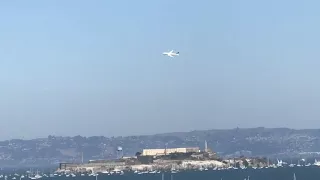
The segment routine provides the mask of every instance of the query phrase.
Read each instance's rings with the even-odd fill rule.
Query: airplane
[[[170,57],[179,56],[179,52],[175,52],[177,53],[173,52],[173,50],[169,51],[171,52],[163,52],[163,55],[166,55]]]

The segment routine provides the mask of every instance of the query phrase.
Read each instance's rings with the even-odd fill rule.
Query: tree
[[[243,161],[243,165],[246,167],[250,166],[249,165],[248,161],[244,159]]]

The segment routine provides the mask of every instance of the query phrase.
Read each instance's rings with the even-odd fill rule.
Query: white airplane
[[[173,52],[173,50],[169,51],[171,52],[163,52],[163,55],[166,55],[170,57],[179,56],[179,52],[175,52],[177,53]]]

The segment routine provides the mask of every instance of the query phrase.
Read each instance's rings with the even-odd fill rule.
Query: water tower
[[[123,157],[123,148],[120,146],[118,146],[117,149],[117,159],[119,159]]]

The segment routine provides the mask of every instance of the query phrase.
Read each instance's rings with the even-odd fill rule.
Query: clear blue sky
[[[48,135],[104,135],[109,136],[143,134],[201,129],[265,126],[270,127],[315,128],[320,126],[320,53],[319,49],[320,31],[320,0],[270,0],[266,1],[248,0],[226,0],[222,1],[208,0],[193,1],[183,0],[136,0],[98,1],[68,0],[54,1],[32,0],[28,1],[2,0],[0,4],[0,139],[44,137]],[[180,57],[172,59],[161,55],[161,52],[172,49],[180,51]]]

